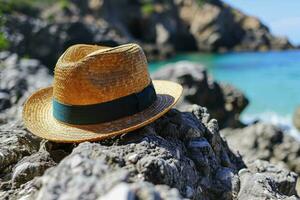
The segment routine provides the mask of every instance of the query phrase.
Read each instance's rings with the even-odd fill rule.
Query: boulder
[[[71,19],[68,21],[63,20],[58,22],[53,22],[24,15],[4,15],[5,24],[0,27],[0,30],[6,35],[10,45],[9,50],[16,53],[21,56],[28,56],[39,60],[50,69],[53,69],[59,56],[71,45],[80,43],[97,44],[112,46],[122,43],[128,42],[128,40],[124,39],[119,33],[103,20],[99,20],[96,22],[83,19]]]
[[[50,86],[52,81],[52,77],[48,69],[39,62],[38,60],[25,58],[20,58],[17,54],[9,53],[0,63],[0,124],[16,118],[20,119],[22,110],[20,107],[25,101],[30,94],[38,89],[45,87]]]
[[[250,200],[273,199],[285,199],[294,200],[299,199],[297,196],[288,197],[285,195],[290,196],[290,194],[295,194],[295,188],[297,180],[297,175],[293,172],[286,170],[274,165],[272,165],[266,161],[256,160],[256,161],[249,163],[247,169],[243,169],[239,171],[240,183],[240,190],[238,194],[237,199],[244,200]]]
[[[222,130],[221,134],[226,140],[233,151],[238,151],[243,157],[246,162],[252,161],[258,159],[270,161],[272,163],[282,166],[295,172],[299,174],[300,172],[300,142],[291,136],[283,133],[280,129],[272,125],[268,124],[261,123],[257,123],[240,129],[233,129],[227,128]]]
[[[293,123],[296,128],[300,131],[300,107],[298,107],[295,111],[293,117]]]
[[[30,156],[19,160],[12,170],[12,175],[7,175],[8,183],[0,189],[0,198],[17,199],[21,197],[29,199],[105,199],[109,198],[118,199],[181,199],[185,198],[192,199],[246,199],[263,199],[267,198],[296,199],[295,187],[297,175],[293,173],[271,165],[267,162],[261,162],[255,163],[247,168],[240,157],[232,152],[225,141],[220,137],[216,120],[208,120],[208,115],[202,107],[193,106],[192,112],[180,112],[174,109],[153,123],[143,128],[103,142],[94,143],[86,142],[74,147],[74,144],[70,146],[55,144],[59,146],[49,148],[49,143],[40,143],[41,149],[36,149]],[[67,149],[69,150],[63,152],[70,155],[63,158],[56,159],[52,151]],[[250,190],[249,185],[256,186]],[[27,172],[31,176],[24,176]],[[48,167],[45,173],[41,172]],[[16,127],[11,130],[19,129]]]
[[[230,85],[226,84],[221,84],[213,80],[211,76],[207,72],[203,66],[190,62],[184,61],[175,63],[164,66],[159,70],[152,74],[152,79],[158,79],[171,80],[179,83],[184,86],[183,96],[177,106],[180,110],[184,110],[192,104],[197,104],[203,106],[207,108],[212,117],[217,119],[220,126],[220,128],[229,127],[239,127],[243,125],[239,120],[239,116],[240,114],[248,104],[249,102],[243,93],[234,87]]]
[[[22,159],[23,157],[31,155],[37,152],[39,148],[39,144],[40,140],[34,136],[28,133],[20,123],[12,122],[0,126],[0,140],[1,138],[0,147],[0,170],[1,174],[9,174],[12,170],[16,163]]]

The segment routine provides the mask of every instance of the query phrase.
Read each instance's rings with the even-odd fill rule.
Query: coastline
[[[113,199],[145,199],[178,200],[187,199],[226,200],[299,199],[300,151],[300,134],[291,125],[291,114],[295,106],[300,103],[299,88],[300,82],[300,51],[286,38],[275,36],[260,19],[246,14],[220,0],[136,1],[87,0],[37,1],[25,0],[24,4],[14,0],[0,0],[5,6],[1,6],[0,35],[0,199],[53,199],[62,198],[96,200]],[[123,85],[137,75],[129,73],[133,59],[147,59],[150,63],[151,78],[175,81],[183,86],[183,95],[175,107],[155,121],[138,129],[100,141],[66,144],[39,138],[26,129],[22,117],[23,105],[27,98],[37,90],[53,84],[53,71],[56,61],[69,46],[76,44],[89,44],[113,47],[128,43],[137,43],[146,55],[136,56],[129,52],[119,59],[107,57],[110,62],[104,63],[101,57],[94,60],[96,64],[82,63],[82,68],[70,62],[68,66],[74,73],[66,73],[65,81],[72,86],[79,85],[80,75],[92,74],[92,88],[97,87],[103,89],[96,80],[100,81],[110,73],[92,73],[91,68],[106,69],[127,79],[119,78]],[[84,89],[72,87],[80,97],[87,97]],[[109,90],[92,93],[98,95],[110,95],[115,90]],[[52,135],[75,132],[71,130],[56,130]],[[119,111],[123,108],[105,110],[104,115]],[[107,124],[116,129],[121,122]],[[127,95],[134,94],[140,101],[139,94],[126,91]],[[73,52],[76,58],[82,59],[82,54]],[[300,125],[300,106],[299,117],[294,117]],[[94,134],[105,134],[97,130]],[[110,81],[104,81],[111,86]],[[125,70],[118,70],[120,66]]]
[[[252,124],[259,120],[260,121],[264,123],[271,124],[275,126],[280,128],[284,133],[289,135],[293,137],[299,141],[300,143],[300,132],[293,124],[293,117],[291,114],[285,115],[281,115],[277,113],[270,111],[271,112],[267,112],[252,114],[242,114],[241,117],[241,121],[248,125]]]
[[[165,65],[174,63],[181,60],[201,65],[207,70],[210,76],[218,82],[232,84],[243,92],[250,99],[250,105],[248,105],[243,114],[251,115],[259,113],[274,112],[280,115],[292,115],[300,102],[300,96],[298,95],[298,91],[300,83],[300,79],[298,77],[300,74],[300,50],[290,50],[286,51],[252,52],[239,53],[213,54],[181,54],[171,59],[161,62],[150,63],[150,72],[153,73],[161,67]]]

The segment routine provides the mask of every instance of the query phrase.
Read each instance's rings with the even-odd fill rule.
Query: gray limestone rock
[[[56,166],[51,168],[42,176],[26,183],[12,193],[17,196],[24,193],[30,197],[39,199],[43,198],[52,199],[68,197],[74,199],[94,199],[109,194],[112,189],[121,183],[143,182],[166,186],[177,189],[166,190],[162,189],[163,196],[177,195],[178,192],[184,197],[193,199],[202,198],[211,199],[216,198],[231,199],[232,185],[238,183],[237,171],[244,166],[242,160],[229,151],[227,144],[220,138],[217,125],[214,121],[208,122],[208,128],[192,113],[182,113],[175,110],[171,111],[151,125],[113,140],[111,144],[107,141],[101,144],[97,143],[83,143],[76,147],[70,155],[65,158]],[[31,157],[39,157],[39,164],[44,166],[55,165],[55,162],[46,159],[40,153],[31,155]],[[18,173],[18,163],[14,171],[17,177],[22,178],[22,173]],[[130,190],[127,185],[121,190],[127,190],[126,194],[131,194]],[[145,187],[140,194],[149,192]],[[44,167],[33,165],[37,170]],[[21,167],[25,161],[21,160],[19,163]],[[27,189],[29,185],[37,190]],[[13,181],[19,180],[13,176]],[[154,194],[157,189],[155,185]]]
[[[43,175],[44,171],[50,167],[55,166],[56,162],[52,159],[50,153],[44,150],[35,153],[29,156],[27,156],[21,159],[14,167],[12,171],[12,187],[14,188],[18,187],[22,184],[27,182],[37,176],[39,176]]]
[[[240,185],[240,189],[238,194],[237,199],[246,200],[277,199],[285,199],[294,200],[299,199],[295,194],[295,188],[297,180],[297,176],[295,173],[270,164],[266,161],[257,160],[247,165],[249,166],[247,169],[243,169],[239,171]]]
[[[21,58],[15,54],[10,54],[6,57],[0,63],[0,124],[5,123],[12,120],[21,120],[21,107],[29,95],[38,89],[45,87],[50,86],[53,77],[49,74],[49,70],[44,66],[37,60],[33,59]]]
[[[32,135],[27,132],[19,123],[15,122],[11,122],[11,123],[0,126],[0,165],[1,179],[5,177],[11,170],[16,163],[24,157],[32,154],[37,152],[39,148],[39,141],[41,140]]]
[[[193,105],[190,112],[180,112],[176,110],[172,110],[153,123],[139,130],[99,143],[83,143],[74,148],[71,154],[64,158],[54,159],[53,150],[66,149],[71,150],[73,146],[66,147],[62,145],[49,143],[42,143],[41,148],[38,153],[31,154],[32,163],[48,163],[49,169],[41,176],[27,181],[22,181],[13,188],[0,191],[0,197],[6,198],[17,199],[21,197],[29,199],[105,199],[109,198],[120,199],[180,199],[184,198],[193,199],[264,199],[268,198],[297,199],[295,195],[296,174],[272,165],[267,162],[255,162],[246,166],[238,155],[232,153],[225,141],[220,137],[216,120],[207,121],[207,114],[204,108]],[[18,165],[22,165],[29,157],[22,159],[14,169],[17,174]],[[36,165],[36,169],[42,169],[42,166]],[[47,153],[43,151],[49,151],[49,157]]]
[[[72,149],[72,145],[62,145],[54,143],[47,141],[43,141],[39,138],[36,137],[27,131],[20,122],[13,122],[0,126],[0,190],[7,190],[19,188],[22,184],[26,183],[34,178],[34,177],[43,175],[44,171],[49,168],[56,165],[61,160],[70,153],[70,146]]]
[[[238,129],[233,129],[227,128],[222,130],[221,134],[226,140],[233,151],[238,151],[243,157],[246,162],[252,161],[258,159],[266,160],[289,169],[299,174],[300,172],[300,142],[291,136],[283,133],[281,130],[273,125],[261,123],[257,123],[244,128]]]

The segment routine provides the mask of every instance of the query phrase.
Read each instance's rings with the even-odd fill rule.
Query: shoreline
[[[298,141],[300,142],[300,131],[294,126],[293,121],[293,114],[281,115],[275,112],[269,111],[271,112],[264,112],[253,114],[242,114],[241,117],[241,121],[246,124],[249,125],[253,124],[257,120],[263,123],[271,124],[275,126],[280,128],[284,133],[294,137]]]
[[[237,53],[219,56],[212,54],[208,56],[202,56],[199,54],[178,55],[178,57],[162,62],[149,63],[151,73],[154,73],[162,67],[168,65],[172,65],[179,61],[193,64],[200,65],[207,70],[209,76],[219,82],[233,85],[244,93],[250,99],[250,104],[243,113],[251,114],[252,113],[273,111],[281,115],[293,114],[300,102],[300,97],[298,94],[298,85],[300,85],[300,80],[297,75],[300,74],[300,51],[287,51],[283,52],[251,53],[247,53],[243,54]]]

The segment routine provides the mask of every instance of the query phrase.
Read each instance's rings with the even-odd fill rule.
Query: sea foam
[[[259,121],[267,123],[272,124],[280,128],[283,132],[292,136],[298,140],[299,142],[300,140],[300,131],[297,130],[293,124],[292,119],[292,115],[280,115],[277,113],[270,111],[271,112],[266,112],[254,114],[246,114],[242,115],[241,120],[246,124],[251,124],[256,121],[259,120]]]

